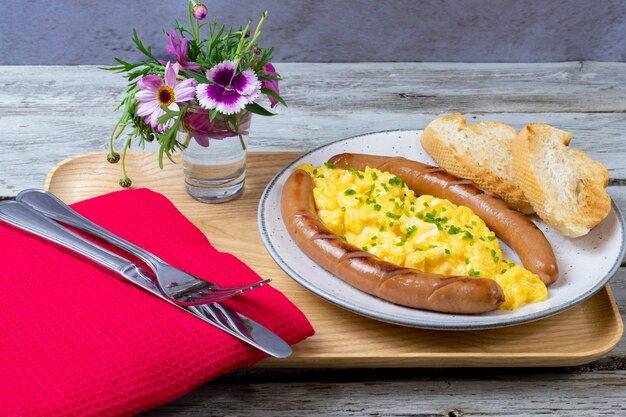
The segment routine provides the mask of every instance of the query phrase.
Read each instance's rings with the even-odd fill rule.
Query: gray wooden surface
[[[626,63],[573,62],[549,64],[427,64],[402,63],[314,64],[280,64],[285,81],[281,85],[290,107],[274,118],[254,118],[250,150],[306,150],[335,139],[380,130],[422,128],[437,115],[458,110],[474,120],[499,120],[520,128],[526,123],[536,121],[546,122],[574,133],[572,145],[582,149],[606,165],[610,173],[610,193],[622,211],[626,210]],[[626,415],[626,345],[623,341],[604,358],[587,365],[563,369],[375,370],[242,370],[213,381],[177,401],[151,411],[147,415],[206,416],[283,416],[306,415],[366,416],[528,416],[542,414],[575,416]],[[78,153],[103,149],[116,117],[112,110],[125,89],[124,79],[91,66],[65,67],[0,66],[0,197],[11,197],[25,187],[40,187],[48,170],[62,159]],[[623,318],[626,314],[626,264],[611,282]]]
[[[274,61],[321,62],[387,61],[402,62],[550,62],[583,59],[609,61],[626,61],[626,3],[622,0],[523,0],[361,0],[348,3],[340,0],[205,0],[209,12],[207,22],[214,19],[229,26],[245,25],[250,18],[256,21],[264,9],[269,12],[260,41],[261,45],[276,46]],[[165,54],[163,30],[169,30],[174,19],[184,24],[187,20],[186,1],[151,0],[148,8],[144,3],[116,0],[83,2],[72,0],[32,0],[27,2],[3,1],[3,12],[0,16],[0,32],[4,38],[0,45],[0,64],[109,64],[114,56],[133,61],[141,57],[131,42],[131,29],[135,28],[145,45],[152,46],[155,53]]]

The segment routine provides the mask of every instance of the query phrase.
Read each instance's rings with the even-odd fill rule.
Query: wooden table
[[[286,80],[280,84],[290,108],[279,111],[282,115],[272,118],[254,118],[249,149],[257,151],[307,150],[332,140],[368,132],[395,129],[421,129],[438,114],[460,111],[471,120],[499,120],[519,129],[528,122],[541,121],[574,133],[572,145],[582,149],[609,168],[609,192],[624,213],[626,207],[626,63],[571,62],[550,64],[446,64],[436,63],[280,64],[279,69]],[[311,415],[358,416],[455,416],[552,414],[574,416],[605,415],[626,415],[626,345],[623,341],[606,357],[588,365],[568,368],[516,369],[357,369],[353,370],[313,369],[300,370],[252,369],[238,371],[212,382],[174,402],[152,411],[147,415],[278,416]],[[0,198],[10,198],[25,187],[41,187],[47,171],[58,162],[77,153],[104,149],[117,115],[111,112],[125,91],[124,78],[89,66],[0,66],[0,155]],[[626,263],[611,283],[623,318],[626,301]]]

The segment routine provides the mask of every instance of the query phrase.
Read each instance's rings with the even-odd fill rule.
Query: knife
[[[290,346],[278,336],[263,326],[256,322],[224,305],[217,303],[188,307],[179,306],[163,295],[151,277],[151,273],[122,257],[93,243],[44,216],[44,215],[21,203],[14,201],[0,202],[0,219],[8,224],[66,248],[101,267],[113,272],[154,295],[171,304],[192,314],[202,320],[215,326],[266,353],[277,358],[285,358],[291,355],[292,351]]]

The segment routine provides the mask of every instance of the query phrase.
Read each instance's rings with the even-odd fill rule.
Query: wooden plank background
[[[523,1],[507,0],[360,0],[349,5],[338,0],[205,0],[208,10],[207,23],[216,20],[229,26],[245,26],[249,18],[256,22],[264,9],[269,12],[259,43],[264,46],[276,46],[273,62],[436,62],[445,61],[468,62],[555,62],[580,59],[610,61],[626,61],[626,3],[622,0],[527,0]],[[131,42],[131,29],[135,28],[145,46],[151,46],[159,59],[166,57],[164,32],[176,20],[184,24],[188,19],[184,1],[151,0],[146,8],[142,3],[117,0],[85,3],[72,0],[57,0],[32,3],[4,1],[0,22],[3,37],[0,43],[0,65],[111,64],[115,55],[131,63],[142,57]]]
[[[574,133],[573,146],[580,148],[609,167],[610,193],[624,213],[626,209],[626,63],[571,62],[549,64],[453,64],[433,63],[281,64],[279,68],[285,78],[281,85],[290,107],[279,111],[280,116],[270,118],[254,117],[251,135],[250,150],[261,151],[295,150],[304,151],[336,139],[374,131],[400,129],[421,129],[437,115],[460,110],[474,120],[498,120],[520,128],[531,121],[545,122]],[[623,340],[613,352],[592,364],[565,369],[381,370],[241,370],[208,384],[181,399],[152,411],[148,415],[211,416],[304,415],[371,416],[525,416],[548,414],[575,416],[604,415],[626,416],[626,347]],[[91,66],[0,66],[0,156],[0,196],[8,199],[24,188],[41,186],[48,170],[60,160],[79,153],[103,149],[117,116],[111,112],[125,90],[124,80],[118,75],[108,73]],[[611,282],[623,319],[626,314],[626,264]]]

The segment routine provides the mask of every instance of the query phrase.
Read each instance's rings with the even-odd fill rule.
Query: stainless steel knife
[[[0,202],[0,219],[16,228],[32,233],[42,239],[53,242],[68,249],[86,259],[92,261],[97,265],[111,271],[174,306],[183,309],[204,321],[211,324],[270,355],[279,358],[285,358],[291,355],[292,351],[290,346],[278,336],[260,324],[219,303],[190,307],[179,306],[163,295],[151,277],[150,272],[143,270],[135,264],[122,257],[95,244],[49,219],[42,214],[23,204],[15,201]]]

